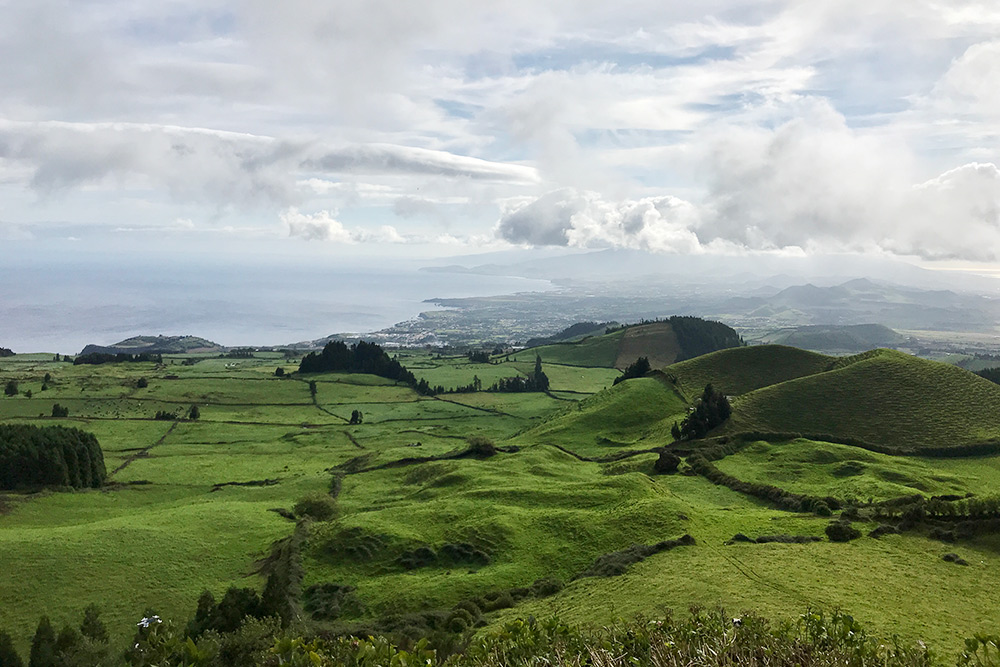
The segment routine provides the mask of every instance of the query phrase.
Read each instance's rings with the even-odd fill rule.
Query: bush
[[[320,492],[314,492],[300,499],[293,507],[294,512],[297,517],[302,518],[307,517],[319,521],[327,521],[333,519],[337,513],[336,501],[327,494]]]
[[[136,384],[136,388],[144,388],[148,387],[148,382],[147,378],[143,377],[141,377],[137,380]]]
[[[856,539],[861,536],[861,532],[852,526],[849,522],[839,521],[834,521],[827,525],[825,532],[831,542],[847,542]]]
[[[486,458],[495,455],[497,451],[493,441],[483,436],[472,436],[468,439],[469,447],[468,453],[476,457]]]
[[[869,537],[877,538],[887,534],[898,534],[899,530],[897,527],[889,524],[881,524],[877,527],[869,532]]]
[[[68,417],[69,413],[68,407],[62,406],[57,403],[53,405],[51,415],[53,417],[59,418],[63,418]]]
[[[676,472],[681,460],[677,455],[667,451],[661,451],[658,458],[653,467],[655,472],[663,474]]]

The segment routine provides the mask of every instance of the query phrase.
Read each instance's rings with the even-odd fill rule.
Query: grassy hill
[[[825,370],[836,358],[786,346],[768,345],[726,349],[675,364],[665,371],[667,375],[677,379],[677,385],[684,395],[693,399],[700,395],[706,384],[711,383],[726,395],[738,395],[795,378],[811,375]]]
[[[860,325],[818,325],[804,326],[778,332],[766,338],[769,343],[786,345],[811,350],[828,352],[859,351],[882,347],[896,346],[906,341],[906,337],[885,326],[877,324],[864,324]]]
[[[148,353],[175,354],[214,352],[221,352],[224,348],[214,342],[194,336],[136,336],[119,342],[109,346],[103,346],[91,344],[86,346],[80,354],[104,353],[109,354],[117,354],[121,353],[130,354]]]
[[[686,413],[687,403],[669,384],[654,378],[638,378],[621,383],[582,401],[574,407],[515,438],[514,442],[520,444],[544,444],[561,446],[581,456],[600,457],[620,452],[622,448],[649,448],[670,442],[669,429],[675,419],[679,419]]]
[[[524,352],[538,354],[544,362],[571,365],[624,369],[642,356],[647,357],[654,368],[668,365],[678,361],[721,349],[735,347],[741,344],[738,334],[731,328],[720,323],[693,317],[674,316],[667,320],[627,326],[607,334],[588,337],[575,342],[560,343],[532,348]]]
[[[855,438],[887,447],[916,451],[942,447],[946,448],[1000,440],[1000,387],[971,373],[947,364],[925,360],[890,350],[877,350],[837,361],[833,370],[791,380],[753,391],[734,401],[733,415],[725,430],[741,430],[827,434],[841,438]]]

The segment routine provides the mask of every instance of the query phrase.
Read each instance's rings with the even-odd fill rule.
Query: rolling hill
[[[893,347],[905,342],[906,337],[881,324],[861,324],[859,325],[819,325],[805,326],[779,331],[765,338],[769,343],[786,345],[810,350],[826,352],[858,352],[880,347]]]
[[[859,440],[905,453],[962,447],[1000,440],[1000,387],[969,372],[947,364],[925,360],[891,350],[875,350],[861,355],[839,359],[831,370],[785,381],[747,393],[734,401],[732,416],[724,431],[795,432]]]
[[[647,357],[654,368],[722,349],[736,347],[742,344],[738,334],[731,328],[721,323],[693,317],[673,316],[666,320],[627,326],[603,335],[587,337],[580,341],[540,346],[526,351],[537,353],[544,362],[571,365],[624,369],[641,356]]]
[[[216,343],[194,336],[160,336],[136,336],[108,346],[89,344],[82,350],[81,354],[103,353],[108,354],[137,354],[141,353],[178,354],[204,352],[220,352],[225,349]]]
[[[728,395],[738,395],[785,381],[821,372],[835,362],[835,358],[796,348],[778,345],[765,345],[722,350],[673,365],[663,371],[668,377],[676,379],[676,384],[683,394],[693,399],[699,395],[707,384],[711,383],[719,390]]]

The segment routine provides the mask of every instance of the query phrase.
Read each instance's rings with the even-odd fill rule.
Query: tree
[[[31,646],[29,660],[29,667],[57,667],[56,635],[48,616],[42,616],[36,630]]]
[[[282,377],[286,374],[284,368],[279,366],[275,370],[274,375],[277,377]]]
[[[18,393],[18,384],[16,380],[10,380],[6,383],[4,391],[5,395],[9,397],[16,396]]]
[[[99,617],[99,608],[92,603],[85,608],[82,622],[80,628],[80,633],[85,637],[97,642],[105,643],[109,642],[109,635],[106,627]]]
[[[65,661],[62,657],[73,653],[79,646],[81,642],[81,635],[76,629],[66,624],[59,633],[55,643],[57,657],[62,665]]]
[[[12,639],[8,633],[0,631],[0,667],[23,667],[23,660],[17,652]]]
[[[143,377],[141,377],[137,380],[136,384],[136,388],[144,388],[148,387],[148,382],[147,378]]]
[[[643,377],[651,370],[651,366],[647,357],[639,357],[636,361],[631,364],[624,370],[623,374],[614,380],[613,385],[616,385],[621,382],[630,379]]]
[[[57,403],[55,403],[52,408],[51,417],[62,418],[68,417],[69,411],[68,407],[64,407]]]
[[[658,473],[671,473],[676,472],[680,463],[680,459],[676,454],[664,450],[660,452],[658,460],[654,464],[654,470]]]
[[[51,374],[47,372],[44,376],[43,381],[45,383],[51,382],[52,378]]]
[[[679,431],[683,439],[689,440],[702,438],[712,429],[726,421],[731,413],[731,407],[725,395],[715,390],[712,385],[708,384],[695,408],[686,416],[680,425]]]
[[[309,387],[310,393],[313,398],[315,398],[317,394],[317,386],[316,381],[310,379],[309,383]]]
[[[549,387],[549,379],[542,370],[542,362],[540,355],[536,354],[536,359],[535,366],[532,378],[534,382],[534,389],[537,391],[547,391]]]
[[[360,411],[355,409],[352,412],[350,420],[351,425],[361,424],[363,421],[363,413]]]
[[[187,416],[189,420],[198,420],[200,417],[200,408],[196,405],[192,405],[188,411]]]

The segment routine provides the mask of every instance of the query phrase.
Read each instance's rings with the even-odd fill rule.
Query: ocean
[[[386,262],[384,267],[367,263],[274,261],[260,262],[196,259],[168,262],[111,260],[88,257],[46,263],[7,261],[0,268],[0,346],[19,352],[46,352],[76,354],[87,344],[111,344],[135,335],[197,335],[225,346],[280,345],[320,338],[335,333],[364,333],[378,330],[437,308],[423,301],[433,298],[484,296],[550,290],[553,285],[543,280],[420,271],[417,263]]]

